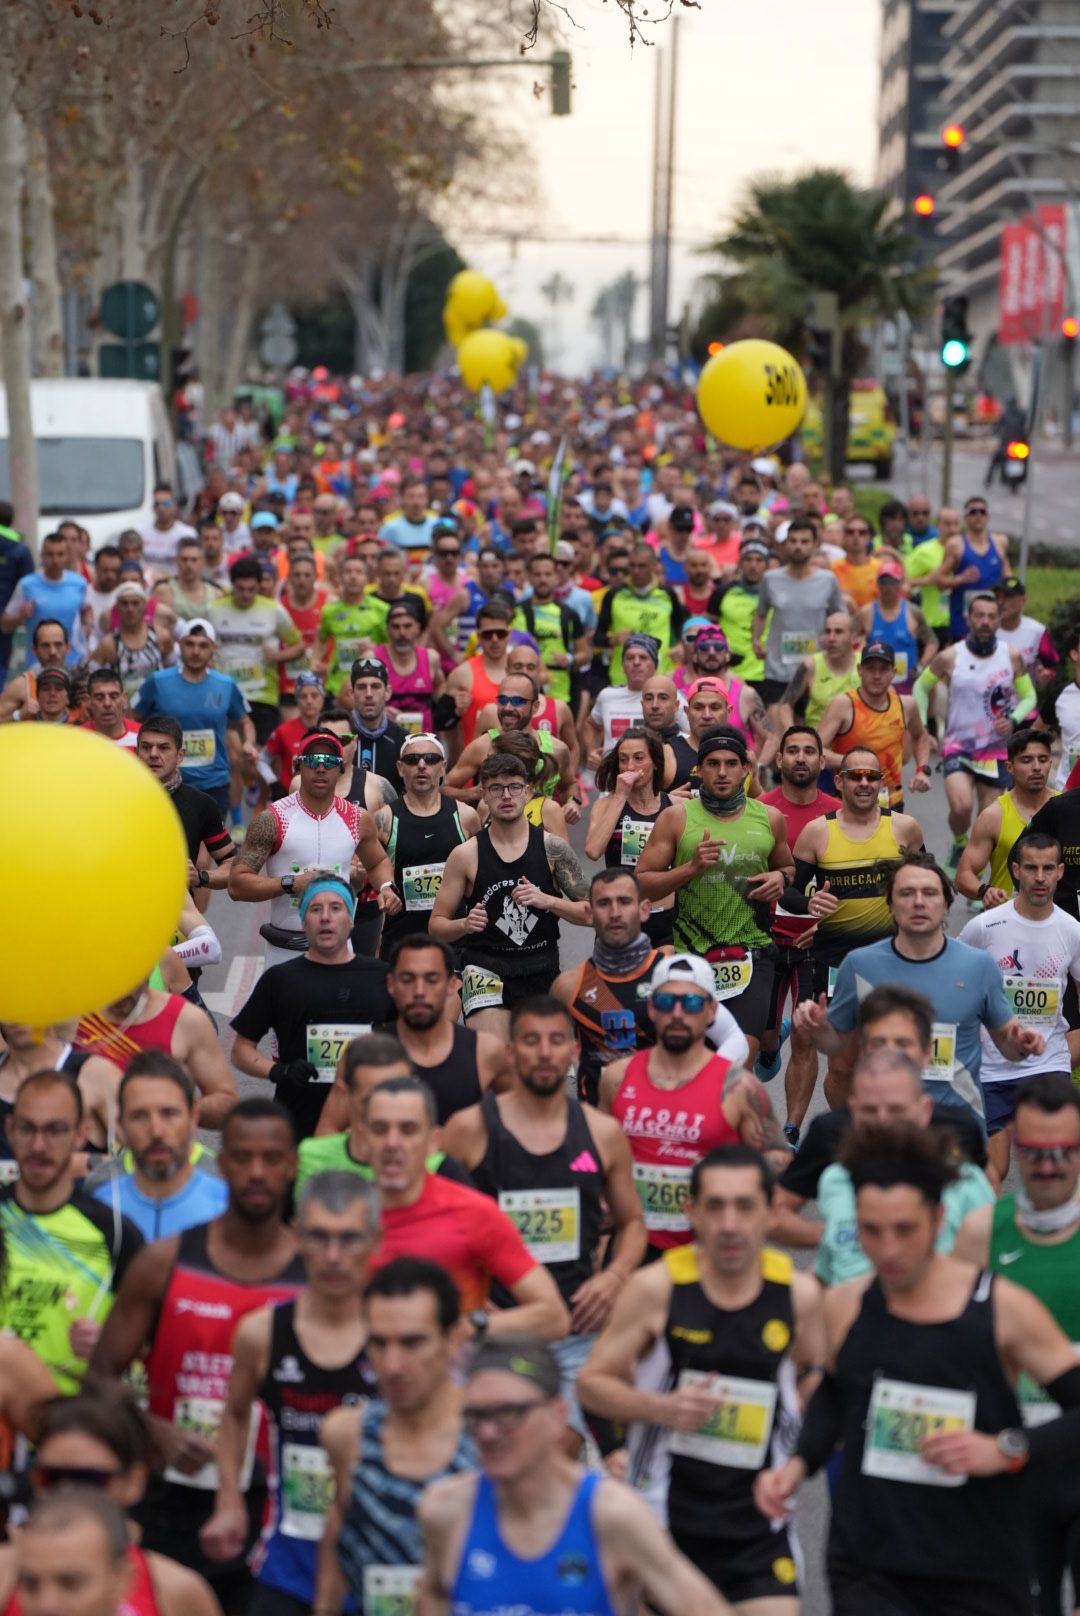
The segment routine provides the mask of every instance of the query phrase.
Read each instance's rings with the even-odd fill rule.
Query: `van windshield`
[[[76,517],[138,508],[144,500],[144,444],[138,439],[86,438],[38,438],[37,444],[41,516]],[[11,499],[8,439],[0,439],[0,498]]]

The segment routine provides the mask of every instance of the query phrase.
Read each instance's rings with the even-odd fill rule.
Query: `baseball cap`
[[[1013,575],[998,580],[992,587],[995,594],[1007,597],[1014,596],[1026,593],[1024,580]]]
[[[433,542],[441,537],[448,536],[457,537],[459,532],[458,520],[454,515],[444,514],[438,518],[433,527],[431,536]]]
[[[886,641],[879,639],[875,640],[868,640],[863,649],[860,658],[860,663],[872,659],[882,659],[891,665],[895,665],[895,652],[893,647]]]
[[[694,511],[692,507],[685,505],[676,505],[669,514],[668,521],[670,527],[676,532],[689,532],[693,530],[694,522]]]
[[[900,581],[904,580],[905,574],[902,565],[898,562],[886,559],[882,561],[878,569],[878,578],[885,577]]]
[[[296,755],[298,760],[302,760],[307,754],[318,754],[328,749],[334,752],[339,756],[343,756],[344,749],[341,740],[333,733],[320,731],[314,734],[307,735],[301,743]]]
[[[148,597],[146,589],[136,581],[132,580],[121,583],[117,589],[115,599],[136,598],[146,601]]]
[[[753,531],[759,532],[763,534],[768,533],[768,528],[766,522],[762,519],[756,516],[752,516],[747,518],[742,524],[742,530],[743,534],[748,535]]]
[[[446,758],[446,748],[438,736],[430,732],[417,732],[407,736],[400,749],[399,757],[410,745],[420,743],[427,747],[433,746]]]
[[[178,623],[177,632],[177,637],[181,639],[186,637],[192,633],[202,633],[216,645],[217,639],[216,630],[209,620],[203,617],[198,617],[188,620],[182,620]]]
[[[294,681],[294,689],[299,690],[305,688],[316,688],[323,691],[323,684],[318,674],[309,669],[297,674]]]
[[[726,634],[718,624],[709,621],[699,632],[697,638],[698,645],[704,642],[716,643],[727,649],[729,643]]]
[[[725,515],[731,518],[737,517],[738,512],[735,506],[724,500],[714,500],[707,508],[707,514],[711,516]]]
[[[377,677],[385,684],[389,685],[389,677],[386,665],[380,658],[368,656],[353,661],[350,672],[350,682],[354,683],[359,677]]]
[[[661,959],[655,968],[649,983],[650,996],[663,987],[673,983],[677,985],[694,985],[715,1001],[716,995],[716,982],[714,970],[707,961],[698,956],[688,953],[676,953]]]
[[[715,627],[711,619],[702,614],[689,617],[685,622],[682,629],[682,638],[691,632],[699,634],[708,628]]]
[[[70,676],[63,668],[50,667],[38,671],[36,675],[36,682],[38,686],[48,683],[56,683],[61,684],[70,692],[72,686]]]
[[[236,492],[230,491],[222,495],[218,502],[218,511],[242,513],[246,505],[243,496]]]
[[[536,467],[530,460],[522,458],[516,460],[513,464],[513,473],[515,477],[523,475],[535,476],[536,472]]]
[[[751,469],[759,475],[775,478],[777,470],[775,462],[771,459],[766,457],[759,457],[751,460]]]
[[[566,541],[559,540],[556,544],[554,550],[554,555],[556,560],[563,560],[574,561],[576,558],[576,553],[572,544]]]
[[[252,530],[271,528],[276,528],[279,524],[277,516],[271,511],[258,511],[252,517],[249,525]]]

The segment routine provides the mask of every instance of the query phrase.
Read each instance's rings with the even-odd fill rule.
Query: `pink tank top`
[[[390,692],[388,705],[394,708],[398,714],[397,721],[407,733],[414,734],[433,730],[433,679],[427,647],[417,646],[416,665],[411,673],[403,674],[395,670],[387,647],[377,647],[377,655],[387,668]]]

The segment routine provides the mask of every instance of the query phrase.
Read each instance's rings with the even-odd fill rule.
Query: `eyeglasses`
[[[510,782],[488,782],[484,789],[491,794],[498,795],[519,796],[527,789],[526,784],[518,781]]]
[[[366,1232],[350,1231],[330,1231],[319,1229],[307,1230],[301,1229],[300,1236],[303,1243],[324,1254],[336,1243],[344,1253],[354,1252],[371,1243],[372,1236]]]
[[[705,994],[698,992],[690,992],[680,995],[667,990],[660,990],[652,995],[652,1005],[663,1013],[668,1013],[677,1009],[693,1015],[701,1012],[710,1001]]]
[[[447,558],[456,558],[460,556],[461,552],[460,548],[449,549],[443,548],[437,548],[435,553],[438,557]]]
[[[445,760],[441,753],[431,753],[415,754],[399,754],[399,765],[417,766],[426,765],[433,768],[441,765]]]
[[[74,1124],[57,1121],[38,1126],[26,1119],[15,1118],[13,1122],[13,1131],[22,1140],[29,1141],[39,1136],[51,1142],[62,1140],[74,1132]]]
[[[529,698],[522,696],[507,694],[498,694],[496,700],[497,706],[519,709],[529,705]]]
[[[323,767],[327,769],[340,766],[343,760],[339,754],[313,753],[301,754],[299,761],[301,766],[313,768]]]
[[[860,525],[858,526],[849,526],[844,529],[846,533],[853,536],[869,536],[871,532],[871,528]]]
[[[842,769],[840,773],[842,778],[858,783],[879,783],[883,777],[883,771],[870,769]]]
[[[1014,1142],[1018,1157],[1032,1164],[1044,1164],[1063,1167],[1080,1152],[1080,1143],[1058,1143],[1041,1145],[1016,1139]]]
[[[484,1426],[491,1426],[498,1435],[507,1435],[519,1428],[529,1414],[552,1399],[546,1399],[483,1405],[468,1405],[461,1410],[465,1428],[471,1434],[476,1434]]]
[[[84,1486],[103,1490],[110,1480],[120,1476],[124,1473],[121,1468],[108,1469],[90,1466],[69,1466],[39,1464],[32,1466],[31,1476],[36,1491],[47,1492],[63,1486]]]
[[[979,506],[969,506],[967,509],[967,515],[979,515],[986,516],[989,514],[987,506]]]
[[[483,640],[507,639],[510,633],[510,629],[491,629],[478,631],[478,639]]]

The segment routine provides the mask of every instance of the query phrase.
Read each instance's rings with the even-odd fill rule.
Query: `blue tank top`
[[[909,628],[907,605],[905,601],[897,618],[891,622],[881,614],[879,601],[875,599],[869,640],[882,640],[893,648],[898,662],[893,684],[899,689],[909,690],[918,664],[918,640]]]
[[[600,1476],[586,1472],[582,1477],[558,1539],[544,1555],[526,1560],[518,1556],[504,1544],[499,1531],[495,1498],[490,1480],[483,1474],[479,1476],[473,1512],[451,1598],[454,1616],[490,1616],[513,1608],[518,1616],[615,1616],[604,1577],[592,1521],[592,1501]]]
[[[991,538],[988,554],[980,555],[972,549],[965,535],[963,542],[963,551],[956,568],[956,572],[962,572],[972,565],[978,569],[978,581],[950,590],[950,630],[955,639],[963,639],[967,632],[966,603],[974,593],[989,589],[1004,575],[1004,563]]]

